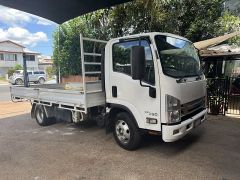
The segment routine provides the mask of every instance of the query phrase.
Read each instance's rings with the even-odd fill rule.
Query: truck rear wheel
[[[47,116],[43,106],[41,105],[37,105],[35,111],[35,118],[37,122],[40,126],[45,126],[55,123],[55,121],[49,118],[47,118]]]
[[[114,132],[113,130],[114,137],[117,143],[123,148],[127,150],[133,150],[137,149],[140,145],[141,141],[141,136],[139,131],[132,118],[128,113],[124,112],[121,112],[117,114],[114,122]]]

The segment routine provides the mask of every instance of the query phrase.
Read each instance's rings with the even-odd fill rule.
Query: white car
[[[29,82],[33,82],[37,84],[37,83],[40,84],[44,84],[45,80],[46,82],[47,77],[44,71],[27,71],[28,75],[28,80]],[[16,70],[14,74],[13,72],[13,75],[9,77],[9,83],[10,83],[14,85],[14,84],[19,85],[23,84],[24,81],[24,77],[23,70],[17,70],[17,72]]]

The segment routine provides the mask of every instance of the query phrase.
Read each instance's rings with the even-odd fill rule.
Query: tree
[[[56,67],[60,67],[61,75],[65,76],[70,75],[79,75],[81,72],[80,48],[80,41],[79,34],[81,33],[85,36],[95,38],[104,39],[108,39],[110,36],[108,26],[108,9],[102,10],[80,17],[74,19],[63,24],[59,26],[59,29],[55,31],[53,35],[54,43],[53,60]],[[85,51],[88,51],[92,45],[91,43],[87,43],[85,47]]]
[[[51,77],[56,73],[54,72],[55,70],[53,66],[50,66],[46,68],[46,72],[48,76],[49,77]]]
[[[222,34],[236,31],[240,31],[240,16],[235,16],[231,13],[229,11],[225,11],[221,17],[219,18],[217,23],[218,23],[220,27],[218,31],[217,30],[217,34]],[[235,37],[229,40],[228,41],[229,44],[234,44],[240,46],[240,37],[238,36]]]
[[[224,8],[224,3],[227,0],[184,0],[180,1],[176,0],[136,0],[115,7],[101,10],[74,19],[60,25],[60,30],[54,33],[54,50],[53,57],[55,66],[60,68],[62,75],[75,75],[81,73],[79,34],[81,32],[84,36],[107,40],[111,38],[118,37],[131,34],[156,31],[173,33],[187,38],[194,42],[207,39],[238,30],[240,25],[238,11],[231,12]],[[240,44],[238,37],[230,41],[230,43]],[[85,50],[92,49],[93,45],[91,44],[86,44]]]

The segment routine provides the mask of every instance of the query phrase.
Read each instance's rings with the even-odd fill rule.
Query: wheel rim
[[[46,81],[44,79],[40,79],[39,82],[41,84],[42,84]]]
[[[121,143],[126,144],[130,141],[130,130],[128,124],[123,120],[118,120],[115,127],[115,130],[117,137]]]
[[[37,119],[39,123],[42,123],[43,121],[44,115],[42,110],[41,109],[40,107],[39,110],[37,112]]]
[[[17,79],[16,82],[17,85],[20,85],[24,82],[20,79]]]

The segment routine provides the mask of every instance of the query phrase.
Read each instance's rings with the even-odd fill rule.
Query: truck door
[[[107,82],[106,86],[107,101],[111,103],[121,105],[127,108],[134,116],[140,128],[155,130],[160,131],[160,97],[158,72],[155,67],[156,67],[156,63],[154,60],[150,41],[148,38],[140,39],[135,39],[124,41],[113,42],[110,55],[110,63],[109,82]],[[133,80],[131,76],[131,62],[130,58],[131,52],[131,47],[139,45],[139,44],[145,48],[145,57],[146,61],[145,72],[145,76],[142,82],[143,85],[152,87],[151,90],[156,90],[156,97],[150,97],[149,92],[150,87],[145,87],[141,86],[139,80]]]

